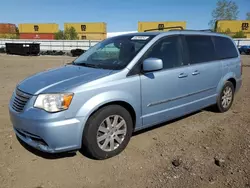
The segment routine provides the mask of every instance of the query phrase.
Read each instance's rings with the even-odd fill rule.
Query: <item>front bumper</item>
[[[19,113],[14,110],[10,104],[9,106],[9,112],[11,121],[13,125],[14,130],[16,134],[22,141],[31,146],[35,148],[44,152],[52,153],[56,153],[68,151],[77,150],[81,148],[82,134],[85,123],[85,119],[84,117],[68,119],[65,119],[65,116],[61,116],[57,114],[47,114],[47,118],[44,117],[44,111],[38,109],[32,108],[26,111]]]

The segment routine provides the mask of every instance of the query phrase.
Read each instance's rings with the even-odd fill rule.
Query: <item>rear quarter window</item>
[[[238,53],[236,48],[232,40],[228,38],[224,37],[219,37],[215,36],[217,37],[213,37],[216,52],[219,59],[225,59],[234,58],[238,57]]]

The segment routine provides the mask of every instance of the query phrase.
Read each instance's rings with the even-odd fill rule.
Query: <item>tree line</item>
[[[55,34],[54,36],[56,40],[78,40],[79,38],[78,39],[78,34],[75,29],[74,27],[68,27],[63,31],[64,30],[60,30],[56,33]]]

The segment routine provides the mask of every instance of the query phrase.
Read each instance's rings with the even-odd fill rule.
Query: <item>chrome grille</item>
[[[18,89],[16,89],[15,94],[13,101],[12,106],[13,109],[18,112],[21,112],[28,101],[30,99],[31,95],[24,92]]]

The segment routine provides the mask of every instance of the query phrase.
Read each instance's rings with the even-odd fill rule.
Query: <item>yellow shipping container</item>
[[[216,22],[215,28],[217,32],[227,32],[225,31],[230,30],[231,33],[235,33],[241,31],[243,31],[245,33],[250,33],[250,20],[220,20]]]
[[[85,33],[87,34],[78,34],[78,38],[81,40],[103,40],[107,38],[107,34],[105,33],[99,33],[93,34],[89,34]]]
[[[146,30],[153,29],[157,29],[157,27],[160,31],[161,28],[168,27],[182,26],[185,30],[186,26],[186,22],[184,21],[167,21],[163,22],[138,22],[138,32],[144,32]],[[168,31],[168,29],[163,30],[166,31]]]
[[[105,33],[107,32],[106,27],[106,23],[102,22],[97,22],[93,23],[65,23],[64,25],[64,29],[71,27],[74,27],[77,33]]]
[[[19,33],[54,33],[58,32],[59,28],[59,25],[54,23],[32,23],[28,24],[19,24]]]

